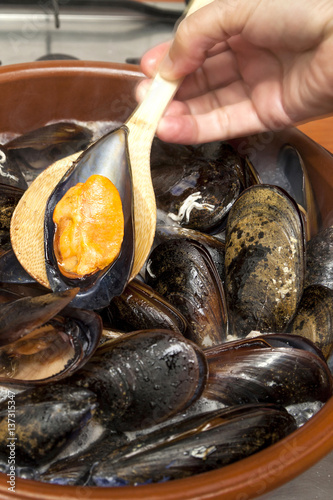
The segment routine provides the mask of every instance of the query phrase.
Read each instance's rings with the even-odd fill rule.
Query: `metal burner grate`
[[[156,2],[144,3],[135,1],[93,0],[0,0],[0,59],[3,65],[32,61],[43,58],[73,58],[85,60],[98,60],[114,62],[138,62],[143,53],[151,47],[170,38],[175,24],[182,14],[185,7],[185,2],[168,3]]]

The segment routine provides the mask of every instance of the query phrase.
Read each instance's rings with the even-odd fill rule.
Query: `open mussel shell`
[[[265,345],[265,336],[233,342],[205,350],[205,354],[208,362],[209,375],[203,395],[222,402],[227,405],[244,404],[259,402],[269,402],[286,406],[292,404],[314,402],[325,402],[332,396],[333,386],[333,379],[326,363],[323,358],[310,350],[291,347],[286,344],[286,347],[272,347]]]
[[[264,185],[255,185],[243,191],[231,210],[227,222],[225,255],[226,289],[227,301],[233,336],[244,337],[252,331],[279,332],[283,330],[296,310],[303,290],[305,266],[305,244],[302,220],[296,205],[286,192],[276,186]]]
[[[76,307],[99,310],[107,306],[113,297],[121,294],[129,279],[132,266],[134,251],[134,239],[132,189],[132,183],[127,144],[127,128],[122,126],[103,137],[86,150],[71,167],[49,197],[46,208],[44,229],[45,235],[45,260],[47,276],[52,290],[57,291],[65,290],[77,286],[80,290],[71,304]],[[52,218],[54,209],[57,203],[70,188],[80,182],[84,182],[93,174],[99,174],[108,177],[116,187],[121,198],[124,218],[124,236],[119,256],[106,268],[89,275],[76,279],[67,278],[60,272],[54,252],[54,241],[55,225]]]
[[[40,170],[45,168],[60,159],[71,155],[86,148],[92,140],[92,132],[87,128],[75,123],[65,122],[56,122],[31,131],[17,137],[6,144],[10,159],[18,164],[22,170],[26,170],[27,168]]]
[[[228,320],[226,314],[226,306],[223,286],[214,263],[209,253],[204,246],[194,240],[180,239],[163,242],[155,248],[148,258],[146,269],[146,282],[155,290],[163,296],[181,312],[191,326],[187,336],[202,347],[208,347],[225,341],[228,333]]]
[[[1,362],[0,379],[1,383],[11,383],[38,384],[61,379],[68,376],[81,367],[90,357],[98,346],[102,330],[102,322],[100,317],[92,311],[87,311],[66,307],[75,295],[76,289],[63,292],[47,294],[34,297],[24,297],[2,304],[0,315],[0,358]]]
[[[284,409],[266,405],[255,405],[216,411],[182,422],[178,425],[162,429],[157,435],[147,436],[139,442],[138,447],[127,445],[127,454],[117,456],[112,460],[104,459],[92,469],[91,476],[94,485],[105,486],[135,485],[187,477],[223,466],[251,455],[283,438],[296,428],[294,420]],[[164,435],[165,441],[160,438]]]
[[[93,415],[96,404],[96,396],[89,390],[77,387],[53,386],[52,384],[37,388],[32,391],[27,391],[14,395],[15,399],[10,399],[0,405],[0,457],[5,456],[8,464],[9,449],[8,444],[13,443],[14,454],[17,466],[30,465],[39,466],[55,457],[76,435],[81,427],[87,424]],[[9,434],[8,419],[9,408],[13,408],[13,415],[12,419],[15,423],[13,435]],[[9,388],[8,393],[11,398],[11,393]],[[15,404],[11,405],[12,400]]]
[[[243,186],[239,174],[242,160],[230,146],[224,143],[217,143],[213,154],[205,153],[205,147],[212,148],[208,145],[198,148],[180,145],[172,145],[155,138],[152,145],[151,158],[151,172],[157,207],[167,213],[171,218],[182,226],[206,232],[214,232],[220,227],[232,205],[242,190]]]
[[[333,349],[333,290],[322,285],[310,285],[304,289],[303,295],[297,310],[291,321],[285,331],[300,335],[312,341],[323,353],[326,359],[328,358]]]
[[[64,382],[68,384],[75,384],[89,389],[97,395],[100,406],[99,410],[101,421],[109,422],[109,428],[117,430],[129,430],[140,429],[154,425],[185,409],[201,395],[205,384],[207,373],[207,365],[205,357],[199,347],[175,332],[167,330],[142,330],[105,343],[97,349],[96,353],[82,369]]]
[[[107,309],[107,314],[112,326],[128,332],[145,329],[167,329],[175,331],[181,334],[185,334],[188,328],[188,323],[182,314],[168,301],[150,287],[134,278],[126,287],[124,291],[120,296],[113,299]]]

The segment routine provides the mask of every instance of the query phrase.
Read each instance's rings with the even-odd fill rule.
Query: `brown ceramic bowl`
[[[8,490],[7,477],[0,473],[0,499],[5,500],[14,498],[41,500],[73,500],[79,498],[95,500],[109,499],[116,500],[167,500],[222,499],[247,500],[267,492],[290,480],[314,464],[333,449],[333,398],[331,398],[317,414],[301,428],[273,446],[250,457],[221,469],[197,475],[191,478],[136,487],[106,488],[87,488],[51,485],[17,478],[15,495]],[[36,128],[51,120],[75,119],[80,120],[106,120],[125,121],[135,105],[133,89],[141,75],[135,66],[90,62],[54,61],[0,67],[0,97],[1,101],[0,132],[9,131],[22,133]],[[294,129],[275,134],[263,134],[254,138],[237,140],[237,147],[251,156],[255,165],[275,160],[278,147],[285,142],[293,143],[304,156],[324,225],[329,225],[333,206],[333,159],[330,154],[300,132]]]

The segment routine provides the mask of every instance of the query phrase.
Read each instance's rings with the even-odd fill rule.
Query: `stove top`
[[[176,23],[183,13],[186,2],[152,2],[101,0],[0,0],[0,60],[3,65],[34,61],[40,59],[79,59],[83,60],[138,63],[143,53],[153,46],[170,38]]]

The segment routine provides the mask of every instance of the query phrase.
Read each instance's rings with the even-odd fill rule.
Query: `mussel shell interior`
[[[48,280],[53,291],[65,290],[71,287],[79,287],[80,291],[71,304],[75,307],[98,310],[108,305],[113,297],[121,294],[128,281],[132,266],[134,249],[133,200],[131,173],[127,143],[128,128],[122,126],[103,137],[86,150],[72,166],[54,190],[48,200],[46,208],[44,228],[45,234],[45,261]],[[119,255],[116,260],[105,269],[78,279],[71,279],[64,276],[59,269],[54,252],[54,241],[55,225],[52,219],[54,209],[56,205],[69,188],[80,182],[84,182],[93,174],[100,174],[109,178],[117,188],[121,198],[124,217],[124,237]]]
[[[0,381],[4,383],[18,382],[23,384],[38,383],[46,383],[64,378],[75,371],[90,358],[97,347],[101,336],[102,328],[102,320],[95,312],[65,307],[75,293],[75,289],[68,291],[61,292],[57,298],[55,294],[48,294],[35,297],[29,297],[12,300],[15,294],[3,296],[6,302],[2,307],[1,329],[0,366]],[[4,321],[3,315],[7,315]]]

